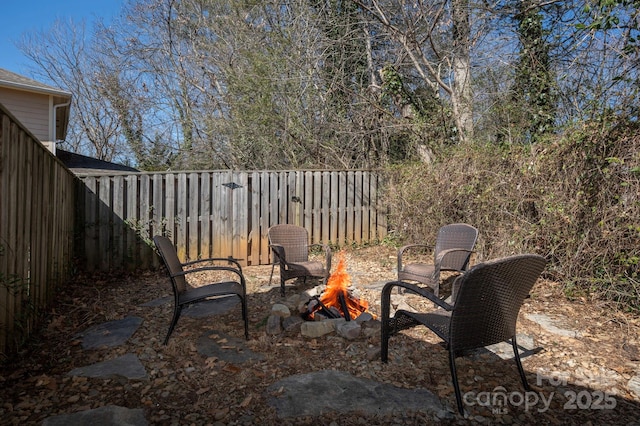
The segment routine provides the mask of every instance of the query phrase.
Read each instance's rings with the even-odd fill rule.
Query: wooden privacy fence
[[[61,163],[0,104],[0,355],[15,350],[35,328],[42,313],[53,300],[58,286],[70,277],[73,252],[73,241],[76,177]]]
[[[386,211],[378,205],[379,175],[375,171],[343,171],[212,171],[94,175],[81,176],[82,184],[78,186],[78,220],[84,231],[79,243],[82,263],[89,269],[145,268],[156,265],[158,260],[151,249],[151,238],[156,234],[165,234],[173,240],[183,261],[214,256],[233,256],[246,265],[268,264],[270,260],[267,233],[269,226],[280,223],[298,224],[308,229],[312,243],[323,242],[337,246],[370,242],[386,237]]]

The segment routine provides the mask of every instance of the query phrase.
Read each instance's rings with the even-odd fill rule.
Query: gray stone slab
[[[580,331],[565,328],[564,322],[562,318],[556,319],[550,317],[544,314],[525,314],[525,317],[530,320],[539,324],[542,328],[551,333],[562,336],[576,338],[582,337]]]
[[[327,412],[348,413],[363,411],[370,414],[390,414],[396,412],[410,411],[427,413],[439,418],[447,418],[453,415],[445,409],[439,399],[432,393],[425,389],[405,389],[382,383],[369,379],[359,378],[348,373],[332,370],[325,370],[311,373],[291,376],[274,383],[267,388],[268,403],[275,408],[278,418],[320,415]]]
[[[185,307],[182,311],[181,315],[196,318],[201,318],[226,313],[235,308],[240,303],[240,299],[236,296],[229,296],[227,297],[222,297],[201,302]]]
[[[632,392],[638,398],[640,398],[640,375],[635,375],[628,381],[627,386],[630,392]]]
[[[145,368],[135,354],[129,353],[114,359],[104,361],[87,366],[74,369],[67,374],[71,376],[76,376],[100,378],[104,378],[116,376],[121,376],[130,379],[144,379],[148,378]]]
[[[542,350],[542,347],[536,347],[534,339],[532,336],[524,334],[517,334],[516,337],[517,342],[521,359],[523,359]],[[490,351],[502,359],[510,359],[514,358],[514,354],[511,342],[501,342],[496,344],[488,346],[484,348],[478,349],[478,353],[484,350]]]
[[[71,425],[76,426],[147,426],[148,423],[144,416],[144,411],[141,409],[129,409],[124,407],[114,406],[106,406],[90,410],[82,411],[74,413],[49,417],[43,421],[43,426],[67,426]]]
[[[111,347],[118,346],[125,343],[135,332],[142,323],[143,319],[135,316],[130,316],[123,319],[106,322],[89,328],[83,332],[77,334],[76,337],[82,340],[82,348],[86,350],[89,349],[96,349],[102,347]]]
[[[197,318],[207,317],[212,315],[223,314],[235,308],[240,301],[238,297],[234,296],[225,296],[214,299],[208,300],[191,305],[186,306],[182,311],[181,315]],[[165,296],[167,297],[158,298],[142,304],[143,307],[155,307],[170,303],[173,304],[174,298],[173,296]]]
[[[201,336],[196,343],[198,353],[206,357],[215,357],[221,360],[231,363],[238,364],[253,360],[261,360],[265,357],[263,355],[252,351],[248,348],[244,339],[231,336],[215,331],[210,331]]]

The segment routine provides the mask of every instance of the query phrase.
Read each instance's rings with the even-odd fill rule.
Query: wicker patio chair
[[[276,264],[279,265],[280,273],[281,295],[285,296],[285,281],[294,278],[303,277],[305,281],[307,277],[312,277],[321,278],[325,284],[330,272],[332,253],[330,247],[324,244],[309,244],[309,240],[308,231],[303,227],[295,225],[285,224],[280,224],[269,227],[268,234],[269,245],[274,255],[270,279],[270,285],[273,276],[273,272]],[[324,252],[324,262],[308,260],[310,251],[313,247],[320,247]]]
[[[246,282],[239,263],[232,258],[208,258],[185,263],[181,263],[172,242],[166,237],[156,235],[153,239],[156,247],[167,269],[172,285],[175,302],[173,316],[169,328],[163,343],[166,345],[185,306],[211,299],[216,298],[237,296],[240,300],[241,304],[245,338],[248,339],[248,321],[246,297]],[[217,282],[194,288],[187,283],[186,276],[205,271],[226,271],[233,279]],[[184,270],[183,266],[189,266],[207,263],[210,265]]]
[[[460,390],[456,373],[455,358],[462,355],[464,351],[487,346],[504,341],[511,340],[515,360],[525,389],[530,390],[521,362],[516,340],[516,323],[520,308],[524,300],[544,269],[546,263],[543,257],[532,254],[522,254],[483,263],[476,265],[458,278],[459,284],[457,295],[453,304],[449,304],[435,296],[431,291],[413,284],[396,281],[388,283],[383,287],[381,302],[382,319],[381,334],[381,360],[386,363],[388,359],[388,344],[390,336],[406,329],[420,325],[426,326],[444,341],[449,352],[449,363],[458,409],[464,415]],[[398,310],[390,319],[390,294],[395,286],[427,298],[440,307],[427,313]]]
[[[450,271],[463,272],[468,268],[470,257],[478,236],[478,230],[470,225],[462,223],[444,225],[439,230],[434,247],[424,244],[411,244],[401,247],[397,254],[397,261],[398,281],[414,281],[427,285],[432,288],[435,295],[439,296],[440,280],[440,271]],[[419,249],[423,251],[433,249],[433,263],[407,262],[404,258]]]

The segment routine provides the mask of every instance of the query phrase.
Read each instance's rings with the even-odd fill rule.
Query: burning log
[[[338,300],[345,319],[346,321],[350,321],[351,319],[350,313],[347,305],[344,292],[340,292],[342,293],[338,293]]]
[[[346,265],[343,257],[341,257],[335,271],[329,278],[324,292],[320,297],[314,296],[307,304],[307,310],[303,314],[303,318],[311,321],[314,317],[314,312],[319,312],[324,316],[332,319],[345,317],[346,322],[356,318],[368,309],[368,303],[356,297],[353,297],[348,290],[352,280],[346,270]]]
[[[306,320],[312,320],[315,312],[319,312],[328,318],[334,319],[342,317],[333,311],[329,308],[315,295],[308,303],[306,312],[303,313],[303,318]],[[314,303],[310,303],[313,301]]]

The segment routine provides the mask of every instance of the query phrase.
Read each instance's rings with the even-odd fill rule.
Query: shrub
[[[490,145],[458,146],[443,154],[440,160],[432,164],[408,164],[387,170],[384,198],[390,209],[388,221],[398,243],[434,240],[437,229],[445,223],[465,222],[476,226],[480,231],[475,260],[479,261],[518,253],[531,252],[544,255],[549,261],[547,276],[563,283],[567,291],[579,291],[616,303],[620,309],[640,311],[639,265],[640,261],[640,133],[637,125],[628,123],[605,126],[596,122],[552,140],[531,145],[503,146]]]

